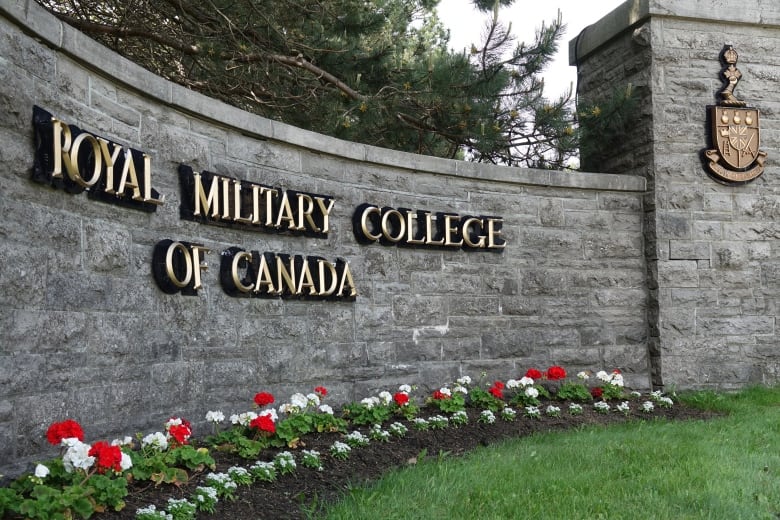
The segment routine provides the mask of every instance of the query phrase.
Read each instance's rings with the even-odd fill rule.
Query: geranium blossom
[[[261,416],[267,416],[271,418],[274,422],[278,422],[278,416],[277,412],[274,408],[270,408],[265,410],[256,415]]]
[[[410,385],[406,384],[401,384],[403,385],[400,385],[398,390],[401,392],[404,392],[408,394],[412,392],[412,389]]]
[[[487,391],[492,395],[498,399],[503,399],[503,389],[505,386],[501,381],[495,381],[493,386]]]
[[[466,386],[470,385],[472,381],[472,380],[468,374],[457,379],[456,381],[459,385]]]
[[[535,381],[534,378],[528,377],[529,376],[525,376],[520,379],[519,383],[523,386],[529,386],[533,385]]]
[[[330,415],[334,415],[334,411],[333,411],[332,407],[326,404],[322,404],[318,407],[319,412]]]
[[[379,405],[380,401],[378,397],[373,396],[371,397],[365,398],[361,400],[361,404],[366,407],[366,408],[371,409],[375,406]]]
[[[391,403],[393,399],[393,395],[386,391],[383,391],[379,393],[379,398],[381,401],[383,405],[387,405]]]
[[[394,402],[400,407],[403,406],[407,405],[409,402],[409,397],[407,393],[403,392],[397,392],[393,397]]]
[[[42,479],[47,477],[49,475],[50,471],[48,467],[42,464],[37,464],[34,473],[35,477]]]
[[[75,438],[83,442],[84,439],[84,433],[82,428],[79,423],[71,419],[63,420],[65,421],[52,423],[47,430],[46,435],[48,442],[53,445],[60,445],[65,438]]]
[[[249,426],[262,432],[275,433],[276,428],[273,420],[268,414],[264,414],[257,417],[250,422]]]
[[[265,392],[260,392],[254,395],[254,402],[258,407],[262,407],[274,403],[275,399],[271,393]]]
[[[147,435],[141,439],[141,444],[142,448],[150,448],[154,449],[158,451],[165,451],[168,447],[168,441],[165,435],[161,432],[156,432]]]
[[[506,384],[506,388],[509,389],[514,389],[518,388],[522,386],[520,382],[518,380],[514,379],[509,379]]]
[[[320,397],[318,394],[314,393],[310,393],[306,395],[307,399],[307,406],[310,405],[315,407],[319,406],[320,402]]]
[[[526,371],[525,376],[530,378],[534,380],[540,379],[542,378],[542,374],[540,370],[533,368],[531,368]]]
[[[532,398],[537,398],[539,394],[539,392],[534,386],[530,386],[526,388],[525,389],[524,393],[527,397]]]
[[[318,394],[321,398],[323,398],[327,396],[328,392],[326,388],[322,386],[318,386],[314,388],[314,392]]]
[[[449,390],[445,388],[443,388],[435,391],[434,392],[432,396],[434,400],[442,400],[451,398],[451,394]]]
[[[176,444],[183,445],[187,443],[192,434],[192,430],[189,421],[176,417],[172,417],[165,423],[165,427],[168,433],[169,437],[173,439]]]
[[[95,458],[98,473],[103,473],[107,470],[112,470],[118,473],[122,471],[120,464],[122,459],[122,454],[121,449],[117,446],[113,446],[104,441],[98,441],[93,444],[88,452],[88,455]]]
[[[577,373],[577,378],[583,381],[587,381],[590,377],[589,373],[585,371],[581,371]]]
[[[301,411],[305,409],[308,405],[309,400],[304,394],[300,393],[296,393],[291,396],[290,400],[290,404],[294,407]]]
[[[62,440],[68,447],[63,457],[63,464],[66,472],[71,473],[76,469],[87,471],[95,463],[95,457],[89,454],[91,447],[90,445],[82,442],[76,438],[68,438]]]
[[[593,398],[601,398],[603,394],[603,392],[602,388],[598,387],[594,387],[589,390]]]
[[[111,444],[115,446],[132,446],[133,442],[133,441],[132,437],[128,436],[123,437],[125,438],[120,439],[116,439],[112,440]]]
[[[220,411],[208,411],[205,417],[205,419],[209,422],[216,424],[222,423],[225,419],[224,413]]]
[[[546,372],[546,376],[548,380],[558,380],[565,379],[567,374],[565,370],[561,367],[556,365],[557,366],[552,366],[548,368]]]
[[[258,416],[255,412],[250,411],[239,414],[234,414],[230,416],[231,424],[235,425],[248,426],[250,422]]]

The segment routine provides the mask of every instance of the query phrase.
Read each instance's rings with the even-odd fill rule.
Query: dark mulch
[[[655,420],[662,418],[673,420],[705,419],[714,416],[710,413],[677,404],[670,409],[657,409],[651,414],[633,412],[627,417],[615,412],[597,414],[588,405],[581,416],[570,416],[562,403],[562,418],[541,417],[537,420],[519,417],[513,423],[498,419],[491,425],[476,422],[476,412],[470,412],[469,424],[440,430],[418,431],[409,426],[409,433],[403,439],[393,438],[387,443],[372,441],[366,447],[353,449],[349,458],[343,461],[331,458],[329,447],[343,436],[334,433],[308,436],[300,447],[321,452],[324,470],[318,471],[302,467],[299,463],[295,473],[279,477],[276,482],[240,486],[236,500],[231,502],[221,500],[214,515],[200,514],[198,518],[225,518],[234,520],[277,519],[293,519],[306,518],[305,510],[316,509],[326,503],[337,501],[352,487],[374,481],[391,469],[414,464],[422,453],[433,457],[443,451],[450,455],[461,455],[480,446],[487,446],[506,439],[525,436],[538,432],[569,429],[590,425],[605,425],[632,420]],[[135,518],[136,509],[152,504],[163,510],[169,497],[182,498],[189,497],[195,487],[203,484],[205,473],[193,475],[187,486],[179,488],[171,486],[131,486],[124,511],[99,514],[92,518],[111,520]],[[216,472],[226,472],[229,467],[237,465],[248,467],[254,462],[223,453],[213,452],[217,465]],[[260,460],[271,460],[276,452],[270,450],[261,454]]]

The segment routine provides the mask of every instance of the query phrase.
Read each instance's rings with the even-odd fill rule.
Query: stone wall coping
[[[358,161],[450,176],[479,179],[484,181],[546,187],[561,187],[588,190],[604,190],[642,192],[647,188],[644,177],[629,175],[574,172],[517,168],[445,159],[391,150],[342,140],[298,128],[255,115],[193,91],[162,78],[124,58],[61,21],[31,0],[0,0],[0,12],[33,37],[71,57],[88,69],[107,77],[146,97],[180,111],[200,117],[215,124],[235,129],[245,135],[282,142],[316,152]]]
[[[576,37],[569,42],[569,64],[575,66],[584,58],[615,37],[652,17],[668,17],[720,23],[726,20],[733,24],[760,25],[764,27],[780,26],[780,4],[758,0],[746,0],[737,5],[727,2],[713,2],[709,0],[627,0],[594,24],[588,26]]]

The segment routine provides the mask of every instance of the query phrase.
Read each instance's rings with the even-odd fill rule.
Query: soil
[[[320,471],[303,467],[300,463],[294,473],[278,477],[273,483],[258,482],[248,486],[239,486],[235,501],[220,500],[213,515],[199,513],[198,519],[224,518],[233,520],[280,519],[308,518],[306,511],[318,511],[326,504],[337,501],[348,493],[350,488],[375,481],[388,471],[417,463],[420,456],[435,456],[444,451],[451,457],[461,455],[480,446],[487,446],[509,438],[517,438],[539,432],[577,428],[588,425],[605,425],[632,420],[655,420],[662,418],[674,420],[707,419],[714,414],[677,404],[669,409],[656,408],[650,415],[634,410],[627,416],[614,412],[599,414],[586,405],[581,416],[568,415],[566,404],[561,404],[562,418],[544,417],[537,419],[519,417],[511,423],[498,418],[494,424],[477,423],[478,412],[469,411],[469,423],[458,427],[450,426],[442,430],[421,431],[413,429],[408,422],[399,420],[410,428],[404,438],[393,437],[387,442],[372,441],[365,447],[353,449],[348,459],[338,460],[330,456],[329,449],[333,442],[342,438],[342,434],[332,433],[307,436],[299,448],[312,449],[320,452],[324,470]],[[158,510],[165,508],[169,497],[188,498],[196,486],[203,485],[206,472],[193,475],[187,485],[178,488],[173,486],[131,485],[125,508],[119,512],[110,512],[94,515],[92,519],[103,520],[135,519],[135,510],[155,503]],[[254,463],[233,455],[211,451],[217,463],[216,472],[226,472],[229,467],[239,465],[247,467]],[[268,449],[260,455],[259,460],[271,460],[276,452]],[[362,433],[367,434],[367,429],[361,428]]]

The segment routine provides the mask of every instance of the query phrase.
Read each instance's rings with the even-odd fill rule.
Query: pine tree
[[[482,46],[456,52],[448,48],[449,35],[436,15],[437,0],[206,0],[199,2],[172,0],[37,0],[42,5],[68,23],[157,74],[192,89],[268,118],[348,140],[415,153],[518,166],[562,168],[576,152],[569,93],[554,101],[545,98],[540,74],[555,52],[564,27],[560,17],[540,27],[531,44],[517,43],[499,18],[499,7],[515,0],[474,0],[475,5],[489,14]]]

